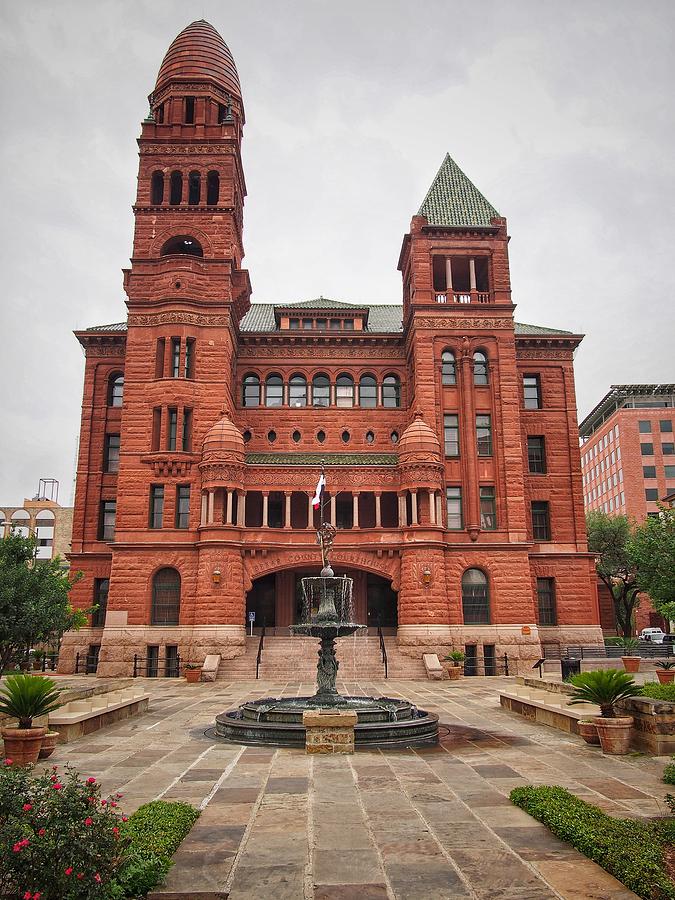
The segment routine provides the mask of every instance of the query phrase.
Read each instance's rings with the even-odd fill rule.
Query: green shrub
[[[668,784],[675,785],[675,762],[671,762],[665,766],[663,774],[663,779],[664,783]]]
[[[641,694],[651,698],[667,701],[675,701],[675,683],[669,683],[663,684],[656,682],[645,682],[642,687]]]
[[[672,841],[671,827],[639,820],[612,818],[598,808],[581,800],[563,788],[544,786],[515,788],[510,795],[512,802],[544,824],[558,837],[569,843],[603,868],[645,900],[675,900],[675,886],[666,873],[664,861],[664,846]]]
[[[130,842],[122,865],[116,876],[117,892],[114,896],[125,897],[142,897],[163,879],[172,864],[172,856],[199,816],[199,812],[187,803],[159,800],[143,805],[129,818],[123,828],[123,836]]]
[[[623,671],[614,669],[600,669],[585,672],[572,676],[570,680],[574,688],[570,705],[582,703],[592,703],[600,706],[602,717],[612,717],[616,716],[615,705],[622,700],[640,693],[640,689],[630,674]]]

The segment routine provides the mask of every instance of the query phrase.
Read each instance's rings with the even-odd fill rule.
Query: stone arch
[[[320,557],[315,549],[279,554],[269,554],[264,557],[244,560],[244,592],[250,591],[254,580],[275,572],[306,566],[320,566]],[[338,548],[334,550],[331,556],[331,563],[338,573],[341,566],[368,572],[391,580],[393,590],[398,592],[400,584],[400,561],[398,557],[384,559],[376,556],[355,551],[342,551]]]
[[[149,249],[149,256],[153,258],[160,258],[162,248],[168,240],[182,232],[180,230],[183,226],[168,227],[161,230],[155,235]],[[190,226],[190,235],[198,240],[203,250],[204,258],[212,257],[213,253],[212,242],[209,236],[204,230]],[[202,257],[189,257],[192,259],[199,259]]]

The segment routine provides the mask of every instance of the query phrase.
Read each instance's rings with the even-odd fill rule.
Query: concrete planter
[[[55,731],[47,731],[42,740],[38,759],[45,759],[50,757],[56,748],[59,737],[59,732]]]
[[[591,745],[598,746],[600,745],[600,738],[598,734],[597,728],[593,720],[579,720],[577,725],[579,734],[587,744]]]
[[[656,669],[656,674],[659,682],[663,684],[667,683],[671,683],[675,678],[675,669],[666,670],[660,669]]]
[[[447,670],[448,676],[450,680],[459,680],[463,673],[462,666],[450,664],[447,666]]]
[[[633,718],[629,716],[608,718],[596,717],[592,720],[596,727],[603,754],[624,755],[628,753],[631,739],[631,730],[633,723]]]
[[[4,745],[4,757],[12,760],[14,765],[23,766],[33,765],[37,762],[43,738],[49,729],[45,726],[24,729],[16,727],[2,727],[2,734]]]
[[[184,675],[187,683],[198,683],[201,678],[201,667],[196,669],[184,669]]]
[[[635,673],[639,671],[641,659],[640,657],[626,656],[621,658],[624,668],[626,672]]]

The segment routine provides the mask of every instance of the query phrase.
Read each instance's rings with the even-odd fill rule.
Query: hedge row
[[[664,861],[664,848],[673,842],[675,835],[672,822],[651,822],[636,820],[615,819],[560,787],[541,786],[516,788],[509,794],[513,803],[547,826],[553,833],[576,848],[645,900],[675,900],[675,885],[666,873]]]
[[[664,769],[663,776],[663,780],[665,784],[675,785],[675,761],[666,765]]]
[[[641,695],[659,700],[670,701],[675,701],[675,682],[662,684],[658,682],[647,682],[642,686]]]
[[[124,827],[123,834],[130,842],[120,871],[116,874],[111,896],[118,899],[142,898],[166,876],[172,863],[172,857],[200,814],[188,803],[160,801],[151,802],[142,806],[130,816]]]

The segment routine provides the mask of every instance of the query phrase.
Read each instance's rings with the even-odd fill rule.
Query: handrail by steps
[[[264,645],[265,630],[265,626],[263,623],[258,649],[256,660],[256,680],[259,679],[259,669],[262,657],[262,653]]]
[[[384,667],[384,676],[386,680],[388,677],[388,663],[386,647],[382,631],[380,626],[378,623],[377,628],[377,632],[379,640],[381,654]]]

